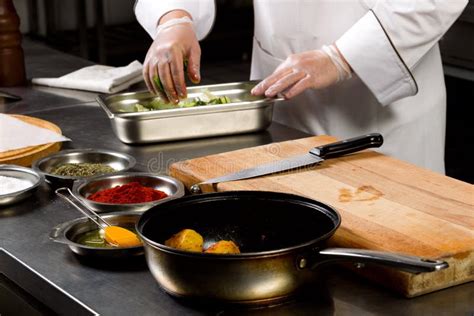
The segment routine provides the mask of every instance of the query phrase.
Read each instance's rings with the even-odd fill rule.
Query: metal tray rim
[[[234,111],[259,108],[269,106],[275,102],[284,100],[284,97],[268,98],[252,101],[244,101],[225,104],[221,104],[209,106],[203,106],[188,108],[181,108],[141,112],[115,112],[111,110],[108,104],[108,99],[113,97],[120,96],[126,97],[129,96],[142,93],[147,93],[147,90],[141,90],[141,91],[122,93],[110,95],[101,94],[97,96],[96,100],[106,113],[110,119],[118,118],[125,119],[134,119],[138,120],[145,119],[163,118],[184,116],[198,114],[206,114],[230,111]],[[235,83],[230,83],[207,85],[189,87],[187,91],[199,90],[214,87],[230,87],[243,84],[241,82],[233,82]],[[256,81],[247,81],[248,84],[256,83]]]
[[[260,100],[257,102],[248,102],[250,101],[236,103],[216,105],[196,107],[194,108],[185,108],[162,110],[143,112],[123,113],[117,114],[113,113],[113,118],[132,119],[140,120],[161,118],[180,117],[199,114],[209,114],[223,112],[230,112],[235,111],[256,109],[266,107],[272,105],[273,102],[282,100],[272,100],[268,101]]]

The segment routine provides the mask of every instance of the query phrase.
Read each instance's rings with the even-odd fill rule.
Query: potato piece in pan
[[[195,231],[191,229],[184,229],[179,232],[173,235],[172,237],[165,241],[165,246],[173,247],[180,250],[198,252],[203,252],[203,238],[200,234]]]
[[[222,240],[215,243],[208,248],[204,251],[205,253],[226,254],[239,254],[240,252],[239,248],[238,247],[233,241]]]

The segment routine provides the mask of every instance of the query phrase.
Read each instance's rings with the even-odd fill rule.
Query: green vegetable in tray
[[[176,105],[171,103],[167,103],[163,102],[160,98],[156,98],[146,103],[143,102],[134,104],[132,110],[124,109],[119,109],[118,112],[141,112],[159,110],[179,108],[183,108],[208,105],[225,104],[232,102],[230,98],[226,96],[221,96],[219,97],[214,95],[208,91],[204,91],[202,95],[198,97],[194,98],[189,98],[181,101]],[[158,90],[162,92],[164,91],[163,84],[158,76],[154,76],[153,81]],[[184,59],[184,71],[187,72],[188,61]]]
[[[162,83],[159,77],[157,75],[153,77],[153,79],[156,89],[157,87],[159,91],[164,92],[164,88]]]
[[[164,92],[164,88],[162,83],[158,75],[157,75],[153,77],[153,81],[156,87],[159,91]],[[184,72],[187,72],[188,61],[186,60],[185,59],[183,64]]]
[[[226,104],[232,102],[228,96],[216,96],[208,91],[204,91],[199,97],[185,99],[180,101],[177,105],[171,103],[167,103],[163,102],[160,98],[156,98],[147,103],[138,103],[134,104],[132,111],[135,112],[140,112],[158,110],[170,109],[179,108],[183,108],[208,105]]]
[[[147,107],[141,104],[137,103],[134,106],[134,112],[140,112],[149,111],[151,110]]]

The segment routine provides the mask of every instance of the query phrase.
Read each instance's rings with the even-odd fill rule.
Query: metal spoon
[[[113,246],[118,247],[124,247],[137,246],[132,243],[141,243],[136,235],[132,232],[124,228],[117,226],[111,225],[83,202],[75,196],[72,193],[69,188],[64,187],[56,190],[55,189],[55,193],[63,199],[67,201],[83,214],[93,221],[93,222],[99,226],[100,230],[100,235],[105,237],[106,241]],[[121,237],[123,237],[124,232],[128,239],[126,240],[127,244],[120,244]],[[76,204],[70,197],[71,197],[80,204]],[[118,239],[119,242],[111,242],[109,239],[117,241]],[[68,196],[61,192],[67,192],[69,196]],[[133,240],[134,236],[136,239],[136,241]],[[130,234],[134,234],[133,238]],[[130,238],[132,238],[131,242]]]
[[[75,196],[74,196],[69,188],[64,187],[56,190],[55,193],[62,198],[68,202],[72,205],[79,211],[89,218],[102,229],[106,227],[111,225],[101,217],[94,211],[92,210],[80,200]],[[74,198],[81,206],[77,204],[66,195],[60,192],[64,191],[68,193],[70,197]]]

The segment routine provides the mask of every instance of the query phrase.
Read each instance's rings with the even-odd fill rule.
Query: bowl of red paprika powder
[[[107,212],[130,211],[143,212],[156,205],[166,201],[184,196],[185,193],[184,186],[180,181],[172,177],[163,175],[147,173],[121,173],[101,175],[77,181],[73,187],[73,194],[79,198],[82,202],[97,212]]]

